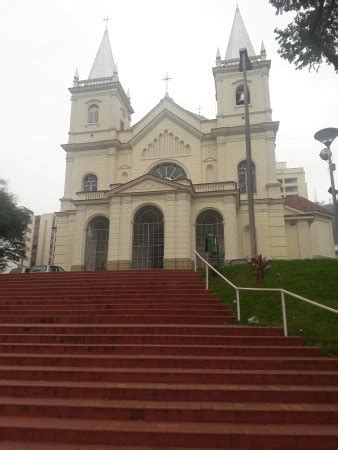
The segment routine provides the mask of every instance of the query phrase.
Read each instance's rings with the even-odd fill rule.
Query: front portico
[[[198,247],[203,251],[203,237],[208,231],[218,235],[221,260],[234,258],[238,253],[237,227],[238,192],[234,183],[215,183],[200,185],[193,185],[190,180],[171,181],[147,174],[122,185],[111,185],[111,191],[79,192],[74,203],[77,209],[76,216],[76,230],[83,229],[74,238],[74,254],[71,270],[85,270],[102,269],[102,258],[106,250],[107,259],[105,268],[109,270],[119,270],[137,268],[189,269],[193,267],[194,249]],[[95,243],[91,231],[96,223],[99,242]],[[108,237],[104,228],[109,221]],[[101,213],[97,210],[99,204]],[[89,254],[91,248],[93,253]]]

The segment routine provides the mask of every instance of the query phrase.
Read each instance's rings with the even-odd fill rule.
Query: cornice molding
[[[117,139],[113,140],[108,140],[92,142],[79,143],[75,143],[61,144],[61,147],[67,152],[74,152],[90,150],[107,149],[112,149],[116,148],[121,149],[131,149],[128,143],[122,143]]]
[[[224,136],[245,135],[245,126],[225,127],[220,127],[212,129],[211,132],[216,136]],[[250,127],[251,133],[255,133],[268,132],[272,131],[276,134],[278,130],[279,126],[279,122],[264,122],[259,124],[252,124]]]

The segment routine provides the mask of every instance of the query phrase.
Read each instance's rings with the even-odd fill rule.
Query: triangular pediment
[[[128,182],[113,189],[107,194],[110,196],[124,194],[140,193],[172,191],[189,191],[193,188],[189,180],[183,180],[182,183],[167,180],[148,174],[147,174]]]
[[[201,139],[204,133],[201,130],[201,123],[206,120],[206,119],[182,108],[170,99],[164,99],[136,124],[133,127],[134,136],[129,143],[133,146],[137,143],[163,120],[167,118],[171,120],[174,124],[179,126],[191,134]]]
[[[205,162],[211,162],[216,161],[216,158],[215,158],[211,156],[206,158],[202,161]]]

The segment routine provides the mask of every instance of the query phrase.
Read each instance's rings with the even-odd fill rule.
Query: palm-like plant
[[[271,267],[271,260],[267,259],[267,258],[262,256],[262,254],[259,254],[256,258],[252,258],[250,264],[251,269],[254,273],[257,285],[262,284],[266,275],[269,271]]]

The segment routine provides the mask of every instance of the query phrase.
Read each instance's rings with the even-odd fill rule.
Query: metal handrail
[[[336,310],[327,306],[301,296],[292,292],[286,290],[282,288],[263,288],[241,287],[237,286],[229,280],[216,269],[209,263],[194,249],[195,256],[194,261],[195,273],[197,270],[197,257],[205,263],[206,267],[206,290],[210,289],[209,288],[209,267],[218,275],[232,287],[236,290],[237,319],[239,322],[241,317],[240,308],[240,291],[257,291],[280,292],[281,296],[281,300],[283,319],[283,323],[284,335],[288,336],[287,318],[285,300],[285,295],[291,296],[306,303],[310,304],[333,313],[338,314],[338,310]]]

